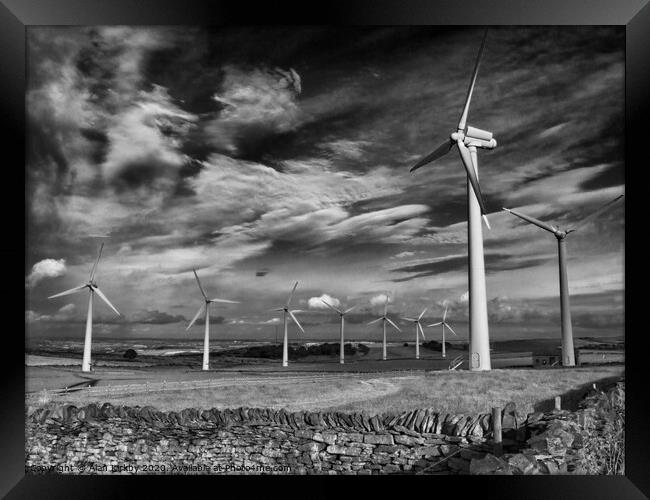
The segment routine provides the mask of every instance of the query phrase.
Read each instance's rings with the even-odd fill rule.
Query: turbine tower
[[[446,306],[443,315],[442,321],[426,326],[431,327],[442,325],[442,357],[445,358],[446,356],[445,333],[445,327],[449,329],[455,336],[456,334],[452,328],[446,321],[447,312],[448,310],[448,306]]]
[[[280,308],[274,309],[272,310],[277,312],[282,311],[283,313],[284,334],[283,343],[283,357],[282,366],[287,368],[288,364],[288,315],[294,321],[300,330],[304,334],[304,330],[293,313],[302,312],[299,310],[293,310],[293,311],[289,309],[291,300],[299,281],[296,281],[290,294],[289,295],[285,306]]]
[[[470,369],[474,371],[491,370],[485,274],[482,231],[480,220],[481,216],[489,229],[489,223],[486,216],[486,208],[482,196],[478,179],[478,165],[477,148],[486,149],[493,149],[498,145],[492,133],[467,125],[468,112],[487,35],[486,29],[477,57],[457,130],[450,135],[450,139],[441,145],[431,153],[420,160],[410,169],[411,172],[447,154],[455,144],[458,149],[461,160],[467,174],[468,220],[469,299],[470,313],[469,333],[470,339]]]
[[[91,353],[92,331],[92,320],[93,298],[95,292],[118,316],[122,316],[119,312],[110,302],[107,298],[101,291],[94,280],[97,267],[103,249],[104,243],[100,246],[99,254],[90,274],[90,277],[88,282],[72,289],[47,297],[49,299],[79,292],[85,288],[89,290],[89,296],[85,336],[82,366],[82,372],[91,372]]]
[[[420,314],[417,318],[409,318],[405,317],[401,319],[411,322],[415,323],[416,341],[416,355],[415,359],[419,361],[419,335],[421,334],[425,341],[425,336],[420,322],[427,309],[425,308]]]
[[[387,316],[388,295],[386,298],[383,315],[378,318],[367,323],[369,325],[377,322],[382,320],[383,334],[383,360],[387,360],[386,332],[386,322],[390,323],[394,328],[401,332],[401,329],[391,320]]]
[[[344,316],[357,306],[353,306],[343,311],[342,311],[330,304],[323,299],[320,300],[331,309],[338,313],[340,316],[340,364],[344,364]]]
[[[203,355],[202,370],[206,371],[209,370],[209,340],[210,318],[209,307],[211,303],[238,303],[240,302],[229,300],[216,298],[210,299],[207,296],[202,286],[195,268],[193,270],[197,283],[205,302],[199,309],[194,317],[186,329],[187,332],[203,312],[205,312],[204,349]]]
[[[551,233],[556,237],[558,244],[559,277],[560,289],[561,315],[562,353],[563,366],[575,366],[575,361],[573,337],[571,320],[570,305],[566,259],[566,248],[565,239],[567,235],[575,231],[586,223],[599,215],[625,195],[619,195],[618,197],[604,205],[584,218],[572,228],[564,230],[513,210],[505,208],[503,209],[520,218]]]

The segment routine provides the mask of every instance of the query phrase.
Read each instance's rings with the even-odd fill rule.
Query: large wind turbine
[[[388,295],[386,298],[383,315],[378,318],[367,323],[369,325],[377,322],[382,320],[383,334],[383,360],[387,360],[386,332],[386,322],[390,323],[394,328],[401,332],[401,329],[391,320],[387,316]]]
[[[240,302],[229,300],[216,298],[210,299],[207,296],[202,286],[195,268],[193,270],[197,283],[205,302],[199,309],[185,331],[189,330],[202,313],[205,312],[205,323],[204,346],[202,370],[209,370],[209,330],[210,320],[209,305],[212,303],[238,303]]]
[[[357,306],[353,306],[343,311],[340,310],[327,302],[323,298],[321,300],[324,304],[336,312],[340,315],[340,364],[344,364],[344,316]]]
[[[600,214],[625,195],[621,195],[607,203],[578,222],[574,227],[564,230],[513,210],[505,208],[503,209],[520,218],[551,233],[556,237],[558,244],[559,278],[560,286],[561,316],[562,348],[562,358],[564,366],[575,366],[574,348],[569,299],[568,278],[566,264],[566,256],[565,239],[569,233],[576,231],[580,227]]]
[[[89,298],[87,316],[84,347],[82,365],[82,372],[91,372],[91,353],[92,331],[92,319],[93,297],[95,293],[112,309],[113,309],[118,316],[122,314],[114,307],[98,287],[94,279],[98,263],[103,249],[104,243],[100,246],[99,254],[90,274],[90,277],[88,282],[72,289],[47,297],[49,299],[79,292],[85,288],[89,288]]]
[[[446,306],[443,315],[442,321],[426,326],[431,327],[442,325],[442,357],[444,358],[446,357],[445,334],[445,327],[449,329],[455,336],[456,334],[452,328],[446,321],[446,317],[448,309],[448,306]]]
[[[305,333],[302,327],[293,313],[300,312],[302,311],[298,310],[294,310],[292,311],[289,309],[291,300],[299,281],[296,281],[284,307],[273,309],[273,311],[282,311],[283,313],[284,332],[283,345],[283,357],[282,366],[287,368],[288,364],[288,315],[293,320],[301,331]]]
[[[469,329],[470,339],[470,370],[491,370],[485,275],[482,232],[480,220],[481,215],[488,228],[490,227],[486,216],[486,208],[481,194],[478,176],[477,148],[493,149],[498,145],[492,133],[467,125],[468,112],[487,35],[486,30],[478,53],[462,113],[456,131],[451,134],[450,139],[415,164],[410,170],[411,172],[447,154],[456,145],[462,162],[467,174],[468,222],[469,291],[470,319]]]
[[[411,318],[405,317],[401,319],[411,322],[415,323],[416,341],[416,360],[419,360],[419,335],[421,334],[425,341],[425,336],[420,322],[427,309],[425,308],[420,314],[417,318]]]

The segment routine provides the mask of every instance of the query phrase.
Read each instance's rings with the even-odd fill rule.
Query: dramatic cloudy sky
[[[243,303],[215,309],[225,336],[229,327],[253,334],[274,320],[268,309],[281,305],[295,280],[300,281],[295,300],[308,331],[335,321],[314,298],[325,294],[344,305],[358,304],[357,323],[377,312],[382,294],[390,294],[394,313],[413,314],[428,306],[432,321],[447,303],[459,323],[467,320],[466,179],[456,152],[410,175],[409,166],[446,139],[457,123],[483,30],[479,28],[232,28],[28,28],[28,233],[25,278],[27,299],[26,322],[31,333],[77,332],[86,313],[86,293],[47,300],[48,296],[86,281],[101,242],[106,242],[96,281],[125,317],[117,321],[102,303],[95,307],[98,332],[108,334],[184,335],[184,326],[202,302],[191,269],[195,266],[209,294]],[[493,131],[499,147],[479,153],[481,183],[493,230],[483,230],[491,331],[540,323],[557,332],[559,321],[556,238],[500,210],[505,206],[566,227],[624,191],[623,123],[624,31],[621,27],[497,28],[490,30],[469,116],[470,125]],[[620,204],[568,237],[568,263],[574,322],[584,332],[622,333],[624,274],[624,203]]]

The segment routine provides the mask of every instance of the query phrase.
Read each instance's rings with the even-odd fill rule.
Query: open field
[[[517,369],[507,370],[496,369],[489,372],[439,372],[340,374],[329,373],[313,374],[294,372],[279,374],[240,373],[235,376],[226,372],[201,372],[174,370],[143,370],[124,372],[117,370],[93,373],[99,381],[92,390],[85,389],[56,395],[56,401],[82,405],[90,402],[119,404],[133,406],[151,406],[164,410],[179,410],[190,407],[202,408],[267,407],[291,410],[323,410],[366,411],[372,414],[431,407],[441,412],[456,413],[486,412],[493,406],[501,406],[513,400],[522,414],[550,409],[555,395],[563,395],[563,407],[570,409],[592,383],[610,381],[624,376],[624,369],[621,365],[550,370]],[[57,374],[57,368],[50,368],[47,379],[60,382],[73,374],[66,372]],[[43,393],[35,393],[29,396],[29,404],[37,404]],[[155,385],[164,376],[168,384],[165,389]]]

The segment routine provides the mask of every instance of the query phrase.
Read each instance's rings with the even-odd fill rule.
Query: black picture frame
[[[78,477],[54,475],[34,476],[24,475],[24,370],[19,318],[22,314],[15,294],[21,279],[17,265],[7,265],[2,286],[6,317],[13,319],[4,332],[6,351],[2,365],[0,419],[0,495],[10,498],[128,497],[143,486],[149,498],[162,494],[198,494],[199,487],[209,487],[211,497],[222,493],[225,483],[240,496],[253,496],[253,488],[285,496],[331,497],[357,489],[365,496],[388,492],[386,486],[397,487],[397,494],[414,494],[414,487],[429,495],[441,495],[440,488],[452,488],[453,498],[462,498],[469,492],[468,485],[484,498],[551,499],[579,499],[644,498],[650,495],[650,426],[646,425],[645,411],[649,397],[644,375],[647,366],[645,318],[641,317],[642,293],[632,294],[635,279],[644,280],[643,260],[634,258],[635,241],[644,240],[642,174],[650,165],[647,149],[650,109],[650,7],[647,0],[503,0],[499,1],[479,0],[352,0],[315,3],[290,1],[257,3],[244,1],[152,0],[0,0],[0,118],[5,167],[2,171],[8,186],[15,186],[24,175],[25,155],[25,27],[32,25],[94,25],[101,24],[168,25],[276,24],[413,25],[626,25],[626,168],[626,241],[625,264],[626,278],[626,477],[557,476],[549,477],[512,476],[484,477],[397,476],[376,478],[256,477],[205,477]],[[1,252],[5,262],[19,262],[19,245],[10,245],[20,228],[16,212],[18,189],[7,189],[1,198],[7,236]]]

